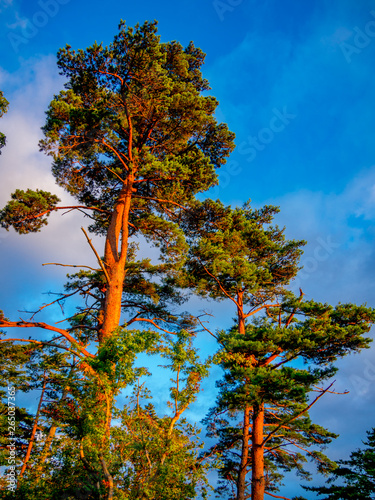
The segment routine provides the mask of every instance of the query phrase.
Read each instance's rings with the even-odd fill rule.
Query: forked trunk
[[[107,283],[105,302],[103,312],[103,320],[101,328],[99,332],[99,343],[101,344],[110,338],[116,328],[120,325],[122,304],[122,296],[126,272],[125,270],[128,246],[129,228],[129,217],[131,202],[134,176],[130,175],[127,180],[121,192],[113,212],[107,234],[105,249],[104,263],[109,279]],[[106,401],[100,401],[103,407],[103,423],[105,430],[101,447],[104,451],[109,446],[111,416],[112,418],[113,391],[106,395]],[[114,488],[113,479],[101,452],[99,456],[106,483],[106,500],[112,500]]]
[[[106,296],[104,308],[104,316],[101,330],[99,333],[99,341],[101,342],[110,337],[113,331],[119,326],[121,318],[121,307],[124,282],[126,272],[125,268],[127,256],[129,231],[129,217],[131,202],[134,176],[129,176],[125,185],[120,194],[112,215],[110,224],[107,235],[105,246],[105,266],[110,279],[107,285]]]

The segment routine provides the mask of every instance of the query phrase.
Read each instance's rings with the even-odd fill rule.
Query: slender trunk
[[[252,491],[251,500],[263,500],[265,493],[264,461],[264,446],[263,442],[264,430],[264,404],[262,403],[254,406],[252,437]]]
[[[246,488],[246,479],[248,462],[249,454],[249,448],[250,434],[249,430],[250,424],[250,414],[251,408],[246,405],[244,412],[243,429],[242,438],[242,442],[241,459],[239,472],[237,482],[237,495],[236,500],[245,500]]]
[[[44,378],[42,390],[37,410],[32,430],[28,446],[26,453],[21,470],[19,474],[18,478],[21,479],[26,469],[28,460],[29,460],[35,439],[35,435],[38,427],[38,422],[42,405],[47,382],[47,378],[44,373]]]
[[[125,276],[125,268],[128,248],[129,226],[129,217],[134,180],[133,176],[129,176],[125,185],[121,192],[113,212],[107,235],[105,246],[105,264],[110,280],[107,286],[103,322],[99,337],[99,341],[101,342],[110,337],[112,332],[120,325],[122,296]]]
[[[49,430],[43,449],[42,454],[39,461],[39,465],[38,467],[42,465],[46,460],[48,456],[53,439],[55,435],[57,429],[57,425],[52,425]]]
[[[242,434],[242,441],[241,460],[237,480],[237,495],[236,500],[245,500],[246,488],[246,478],[249,453],[249,447],[250,435],[249,431],[250,423],[250,407],[246,406],[244,412],[244,416]],[[241,291],[237,293],[237,301],[238,331],[240,334],[245,335],[245,319],[243,309],[243,292]]]
[[[112,500],[113,498],[113,487],[114,487],[112,474],[110,474],[108,470],[107,465],[102,455],[99,455],[99,457],[102,467],[105,478],[106,478],[107,494],[106,500]]]
[[[237,305],[238,325],[238,330],[240,334],[244,335],[245,333],[245,316],[243,310],[243,293],[242,291],[237,293],[237,301],[238,307]]]

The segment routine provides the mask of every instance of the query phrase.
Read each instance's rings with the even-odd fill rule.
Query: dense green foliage
[[[58,197],[47,192],[40,190],[33,191],[29,189],[26,192],[18,189],[11,196],[11,200],[7,205],[0,213],[1,226],[7,229],[12,225],[15,230],[21,234],[32,232],[38,232],[43,226],[47,224],[47,218],[56,205],[60,201]],[[34,217],[37,213],[38,217]]]
[[[161,43],[155,22],[129,28],[122,21],[113,42],[105,48],[101,43],[76,52],[69,46],[58,52],[58,67],[67,80],[65,87],[49,104],[41,149],[52,158],[52,171],[56,181],[80,204],[61,207],[58,197],[42,190],[17,190],[0,213],[0,225],[7,230],[12,227],[20,234],[41,231],[51,213],[60,210],[78,210],[90,218],[89,231],[105,238],[103,252],[97,250],[83,227],[86,239],[99,267],[84,266],[69,276],[64,290],[25,319],[10,320],[0,311],[0,328],[38,328],[42,335],[11,338],[7,333],[1,333],[0,381],[1,411],[0,465],[10,470],[11,459],[8,404],[9,388],[17,385],[16,419],[17,488],[9,488],[5,477],[0,482],[1,498],[40,500],[58,499],[65,500],[177,500],[206,498],[210,489],[207,477],[209,467],[217,469],[221,480],[217,492],[221,498],[263,500],[265,493],[277,492],[284,472],[295,469],[304,479],[310,476],[303,466],[308,457],[317,463],[319,472],[328,473],[335,466],[321,451],[336,435],[311,421],[309,408],[331,389],[336,359],[369,346],[368,330],[375,319],[374,309],[343,303],[335,307],[294,295],[288,287],[298,272],[304,241],[286,240],[284,230],[272,224],[278,208],[271,206],[253,210],[248,202],[241,208],[226,207],[218,200],[198,201],[197,196],[217,183],[217,171],[234,148],[234,134],[215,120],[216,99],[208,94],[209,86],[201,72],[205,54],[191,43],[185,49],[177,42]],[[202,330],[209,331],[188,300],[194,293],[204,300],[226,301],[235,311],[234,326],[227,331],[211,332],[220,348],[212,360],[201,361],[195,342]],[[211,449],[205,451],[198,426],[185,417],[197,398],[213,361],[224,371],[216,404],[205,419],[209,437],[215,440]],[[172,376],[168,396],[150,393],[146,387],[146,377],[153,375],[148,367],[154,358]],[[53,305],[61,306],[62,321],[50,324],[35,319]],[[353,469],[347,478],[360,481],[362,470]],[[9,105],[0,91],[0,117]],[[27,410],[21,406],[31,393],[34,402]],[[66,299],[72,299],[74,309],[65,314]],[[0,149],[6,142],[0,134]]]

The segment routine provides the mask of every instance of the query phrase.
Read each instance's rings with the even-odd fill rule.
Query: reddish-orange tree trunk
[[[248,462],[249,454],[250,434],[249,430],[250,426],[250,414],[251,408],[247,406],[244,411],[243,430],[242,442],[241,459],[240,466],[237,483],[237,500],[245,500],[246,488],[246,479]]]
[[[252,447],[251,459],[252,465],[252,479],[251,500],[263,500],[265,492],[264,461],[264,446],[263,442],[264,424],[264,404],[256,404],[253,409]]]
[[[98,340],[102,341],[110,337],[113,331],[120,325],[122,296],[125,276],[126,273],[125,268],[127,256],[129,232],[129,217],[131,202],[134,177],[129,176],[125,185],[114,208],[106,239],[104,263],[109,277],[109,281],[107,285],[103,322]]]
[[[242,434],[242,440],[241,459],[237,482],[237,500],[245,500],[246,488],[246,479],[248,462],[251,436],[250,438],[250,417],[251,407],[246,406],[244,410],[244,414]],[[238,330],[240,334],[245,335],[246,331],[245,318],[243,308],[243,292],[238,292],[237,297]]]

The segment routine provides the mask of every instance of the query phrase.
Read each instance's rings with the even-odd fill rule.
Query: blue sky
[[[10,102],[10,112],[0,121],[0,130],[7,134],[8,142],[0,157],[0,205],[4,205],[15,188],[36,188],[52,190],[67,200],[67,196],[55,187],[49,168],[49,160],[37,151],[45,111],[53,95],[61,89],[63,82],[57,71],[55,55],[60,47],[69,44],[74,48],[84,48],[96,41],[110,43],[122,17],[129,25],[157,18],[162,41],[179,40],[184,46],[191,40],[207,53],[204,75],[210,82],[213,95],[221,102],[216,116],[235,132],[237,148],[220,174],[221,185],[209,194],[229,204],[241,204],[251,198],[255,206],[271,203],[282,207],[278,223],[285,226],[288,237],[308,240],[302,263],[306,266],[294,286],[301,286],[308,297],[335,304],[340,301],[375,305],[374,239],[375,191],[375,93],[373,88],[375,45],[375,1],[327,0],[303,2],[296,0],[198,0],[128,2],[113,0],[102,2],[83,0],[0,0],[1,27],[0,87]],[[18,309],[31,309],[46,298],[41,293],[58,290],[66,272],[58,268],[40,266],[45,262],[88,263],[91,259],[80,231],[81,221],[71,215],[51,217],[51,225],[40,234],[23,237],[0,230],[0,246],[3,280],[8,285],[0,291],[0,306],[10,318],[19,318]],[[365,438],[365,431],[374,425],[375,395],[375,363],[373,349],[339,362],[341,369],[337,378],[337,390],[351,390],[348,396],[327,397],[314,411],[316,421],[339,433],[341,437],[328,449],[331,458],[343,458]],[[228,309],[210,304],[217,317],[212,322],[212,328],[229,323],[233,313]],[[202,418],[209,404],[210,385],[204,397],[191,412],[191,418]],[[297,494],[297,484],[291,479],[280,492],[286,496]],[[202,350],[206,353],[216,348],[210,340],[202,336]]]

